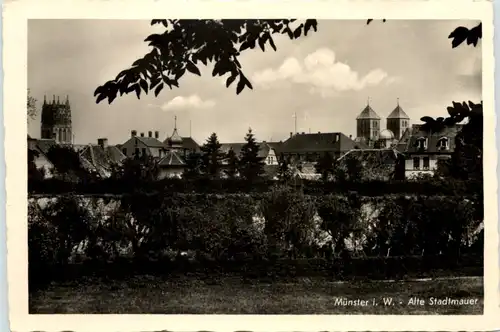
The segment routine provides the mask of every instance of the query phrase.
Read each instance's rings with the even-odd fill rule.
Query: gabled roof
[[[135,137],[147,146],[147,147],[158,148],[165,148],[165,144],[153,137],[137,137],[137,136]]]
[[[391,112],[387,118],[388,119],[410,119],[409,117],[398,104],[397,107]]]
[[[339,132],[335,132],[333,133],[321,133],[301,134],[297,134],[286,140],[280,147],[280,152],[287,153],[305,153],[309,152],[313,153],[324,152],[345,152],[357,148],[369,148],[362,142],[355,142],[344,134]]]
[[[53,139],[36,139],[36,144],[39,149],[45,154],[47,154],[47,153],[51,147],[58,145],[56,141]]]
[[[182,137],[182,148],[185,149],[196,151],[200,151],[200,145],[191,137]]]
[[[160,159],[159,163],[158,161],[158,166],[163,167],[180,166],[184,166],[185,164],[184,160],[180,157],[176,151],[168,151],[164,157]]]
[[[455,150],[455,139],[456,135],[460,132],[463,126],[462,124],[458,124],[451,126],[444,126],[441,130],[437,131],[428,131],[420,124],[414,124],[410,129],[405,152],[412,153],[418,153],[422,152],[431,153],[444,153],[448,154]],[[449,150],[442,151],[437,148],[438,142],[441,138],[448,138]],[[427,138],[427,148],[424,152],[419,150],[416,143],[419,138]]]
[[[362,112],[358,115],[357,120],[362,119],[369,119],[380,120],[380,118],[377,114],[370,106],[371,105],[367,105]]]
[[[237,156],[239,156],[242,148],[246,143],[221,143],[221,152],[225,153],[226,154],[232,149],[236,155]],[[259,146],[259,150],[258,157],[262,158],[266,158],[268,156],[270,148],[272,148],[265,142],[256,142]]]
[[[104,148],[99,145],[93,145],[89,144],[87,147],[82,149],[79,155],[83,159],[92,165],[92,167],[88,166],[86,162],[82,161],[82,164],[87,168],[93,168],[98,171],[101,175],[105,175],[111,169],[112,165],[117,165],[121,164],[127,157],[115,146],[108,146]]]

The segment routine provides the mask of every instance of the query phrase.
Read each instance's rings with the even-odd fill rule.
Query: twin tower
[[[367,105],[357,118],[357,139],[365,141],[370,146],[374,146],[377,141],[384,140],[399,140],[410,125],[410,119],[400,106],[398,100],[396,108],[393,110],[387,118],[387,122],[386,129],[382,130],[380,125],[381,119],[368,103]]]
[[[41,139],[54,139],[61,144],[71,144],[73,140],[72,129],[71,110],[68,95],[66,98],[65,102],[60,102],[59,98],[54,95],[52,101],[47,101],[45,95],[41,115]]]

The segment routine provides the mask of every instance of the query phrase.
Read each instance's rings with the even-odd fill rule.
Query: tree
[[[32,97],[30,94],[30,89],[28,89],[27,92],[27,111],[28,121],[35,118],[37,112],[36,111],[36,102],[37,102],[36,98]]]
[[[206,66],[210,62],[214,62],[213,76],[222,76],[229,74],[225,84],[227,88],[239,78],[236,88],[237,95],[246,87],[252,89],[252,84],[245,76],[238,58],[246,50],[253,49],[259,46],[264,53],[268,44],[275,52],[277,49],[272,36],[276,34],[285,34],[292,40],[307,36],[311,29],[317,32],[318,24],[317,20],[309,19],[299,23],[294,19],[260,20],[176,20],[156,19],[151,21],[151,25],[162,24],[166,29],[162,34],[152,34],[145,39],[153,49],[143,57],[135,61],[131,68],[121,71],[115,78],[98,87],[95,91],[96,104],[107,98],[110,104],[116,99],[118,93],[121,95],[135,92],[139,99],[142,92],[147,93],[153,90],[156,97],[166,85],[171,89],[179,86],[179,79],[188,72],[197,75],[202,75],[197,66],[199,62]],[[465,41],[475,46],[482,37],[482,23],[471,29],[462,26],[458,27],[447,37],[452,39],[452,47],[457,47]],[[367,25],[373,20],[369,18]]]
[[[293,173],[290,167],[290,163],[289,158],[285,157],[283,153],[280,155],[277,176],[280,181],[285,182],[289,180],[293,175]]]
[[[198,153],[192,153],[188,154],[185,161],[186,161],[186,166],[183,173],[183,178],[186,179],[194,179],[198,178],[201,174],[202,162],[202,155]]]
[[[226,153],[227,167],[224,173],[230,178],[235,178],[238,173],[238,159],[233,149],[231,149]]]
[[[240,153],[240,158],[239,172],[242,177],[247,180],[252,181],[256,179],[264,173],[264,158],[259,157],[259,153],[260,147],[256,142],[255,138],[250,127],[248,132],[245,137],[246,142],[243,146]]]
[[[334,165],[335,161],[331,154],[329,152],[325,152],[324,154],[318,161],[315,165],[316,172],[320,174],[321,174],[321,179],[325,182],[329,180],[330,176],[332,176],[334,172]]]
[[[54,145],[47,152],[47,157],[52,163],[56,172],[63,180],[68,181],[75,181],[84,180],[88,179],[89,174],[83,167],[80,157],[76,151],[69,147],[64,146],[60,146]]]
[[[221,151],[221,145],[218,140],[216,133],[212,133],[205,143],[201,148],[202,154],[202,171],[211,177],[215,178],[219,176],[223,155]]]

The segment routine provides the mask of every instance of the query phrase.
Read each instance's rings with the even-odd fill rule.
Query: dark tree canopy
[[[291,40],[307,36],[312,30],[317,31],[319,23],[314,19],[300,20],[292,19],[260,20],[178,20],[156,19],[151,21],[151,25],[161,24],[166,28],[163,33],[150,35],[145,40],[153,49],[143,57],[135,61],[130,68],[122,71],[115,78],[98,87],[94,93],[97,104],[105,99],[111,104],[118,94],[122,95],[134,92],[140,98],[141,93],[153,92],[156,97],[165,87],[179,87],[179,80],[187,73],[202,75],[198,67],[201,63],[206,66],[209,62],[214,63],[212,77],[228,75],[226,82],[226,88],[237,81],[236,90],[237,95],[246,87],[252,89],[252,85],[245,75],[238,59],[242,52],[259,47],[263,52],[270,48],[277,51],[273,36],[279,34],[287,35]],[[482,23],[471,29],[462,26],[458,27],[448,36],[452,41],[452,47],[456,47],[466,41],[468,45],[476,45],[482,37]],[[367,25],[373,20],[369,18]]]

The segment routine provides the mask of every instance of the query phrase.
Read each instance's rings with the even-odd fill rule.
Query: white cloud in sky
[[[348,65],[342,62],[336,61],[334,52],[327,48],[321,48],[308,55],[301,61],[294,57],[287,58],[277,69],[268,68],[253,75],[253,82],[267,88],[285,81],[312,85],[310,91],[324,94],[324,90],[344,91],[353,90],[359,91],[366,87],[377,85],[385,81],[388,83],[395,80],[388,77],[388,74],[383,70],[379,68],[372,70],[362,77]]]
[[[161,106],[161,109],[165,111],[173,110],[192,109],[211,108],[215,106],[215,102],[212,100],[202,100],[198,95],[194,94],[186,97],[178,96],[167,102]]]

